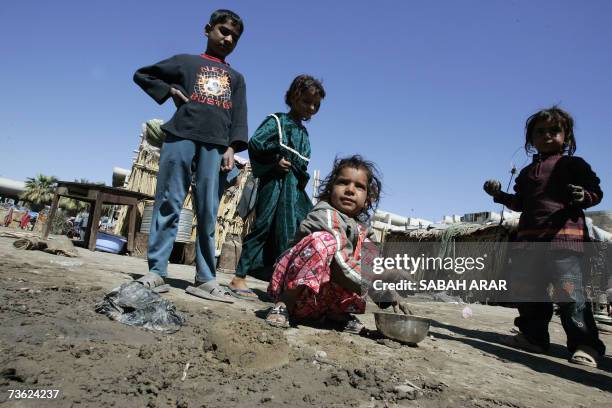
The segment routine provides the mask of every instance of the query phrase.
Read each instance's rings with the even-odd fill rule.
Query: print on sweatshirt
[[[231,81],[229,73],[225,70],[219,67],[209,66],[201,66],[197,78],[193,91],[190,96],[190,100],[201,103],[218,106],[228,110],[232,108],[231,95]]]

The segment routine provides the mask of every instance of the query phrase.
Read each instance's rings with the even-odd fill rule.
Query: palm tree
[[[19,196],[23,200],[29,202],[35,207],[41,208],[46,204],[51,203],[54,195],[54,189],[58,179],[53,176],[49,176],[38,174],[35,178],[27,178],[25,185],[25,191]]]

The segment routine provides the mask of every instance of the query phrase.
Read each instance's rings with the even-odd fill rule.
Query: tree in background
[[[21,199],[32,204],[32,208],[34,211],[38,211],[43,208],[45,204],[50,204],[54,195],[55,186],[58,180],[53,176],[48,176],[41,174],[39,174],[32,178],[27,178],[24,191],[20,196]]]
[[[88,209],[89,206],[87,202],[65,197],[60,197],[58,204],[58,206],[66,211],[69,215],[74,215],[84,210]]]

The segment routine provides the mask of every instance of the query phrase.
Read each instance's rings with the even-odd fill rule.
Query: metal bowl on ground
[[[410,344],[416,344],[423,340],[427,335],[430,327],[430,320],[426,318],[410,315],[399,314],[384,312],[374,312],[376,327],[384,336],[397,341]]]

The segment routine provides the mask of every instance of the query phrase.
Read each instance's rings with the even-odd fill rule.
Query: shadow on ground
[[[432,333],[435,338],[460,342],[467,344],[484,352],[495,355],[501,359],[524,365],[537,372],[553,375],[571,381],[594,387],[607,392],[612,392],[612,383],[609,376],[598,373],[597,370],[612,372],[610,358],[605,357],[601,360],[599,369],[591,369],[586,367],[563,364],[529,353],[502,345],[500,339],[503,335],[493,332],[481,330],[472,330],[431,320],[431,326],[451,331],[465,337],[456,337],[440,333]],[[570,356],[566,348],[557,344],[551,344],[551,348],[547,354],[553,357],[567,360]]]

